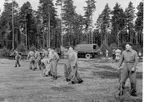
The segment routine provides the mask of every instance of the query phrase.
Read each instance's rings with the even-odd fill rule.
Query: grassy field
[[[102,63],[95,60],[85,60],[81,59],[78,61],[79,67],[79,71],[81,78],[85,81],[81,84],[77,84],[73,85],[65,81],[64,74],[64,67],[63,62],[64,64],[65,60],[60,60],[60,64],[58,66],[58,72],[59,78],[56,80],[54,80],[50,77],[42,77],[41,72],[40,70],[32,71],[30,71],[28,67],[29,63],[28,61],[22,61],[22,67],[15,68],[14,66],[14,62],[13,60],[9,60],[3,59],[0,63],[0,102],[142,102],[142,63],[139,63],[137,67],[138,67],[137,80],[137,86],[138,96],[137,98],[131,97],[127,92],[122,101],[115,97],[116,95],[119,84],[118,81],[117,64],[118,63],[106,63],[104,62]],[[126,86],[127,91],[130,87],[130,84],[128,79],[127,81]]]

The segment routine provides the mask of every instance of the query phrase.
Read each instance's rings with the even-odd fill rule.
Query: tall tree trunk
[[[138,44],[138,33],[137,32],[135,33],[136,45]]]
[[[43,48],[45,48],[45,34],[43,30]]]
[[[47,30],[48,28],[46,39],[46,44],[47,48],[50,47],[50,14],[49,14],[47,26],[48,27]]]
[[[71,24],[69,24],[69,46],[71,46]]]

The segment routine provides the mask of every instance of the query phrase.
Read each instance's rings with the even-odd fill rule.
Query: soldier
[[[41,56],[40,55],[40,51],[39,53],[36,49],[35,52],[35,59],[36,69],[40,69],[41,71],[40,64]]]
[[[20,68],[21,64],[20,66],[21,54],[17,51],[16,50],[14,51],[15,57],[15,67],[17,67],[17,64]]]
[[[51,51],[51,55],[49,56],[50,58],[49,57],[51,65],[50,71],[50,75],[52,75],[53,79],[55,79],[56,81],[57,77],[57,65],[59,60],[59,56],[58,56],[57,52],[53,51],[56,49],[52,49]]]
[[[136,68],[138,61],[138,56],[136,51],[132,49],[132,45],[131,43],[127,43],[125,47],[126,47],[126,50],[122,52],[122,54],[119,64],[119,69],[121,69],[121,66],[124,61],[122,72],[121,75],[121,81],[120,79],[121,87],[120,89],[124,89],[125,88],[125,84],[128,77],[130,78],[131,86],[131,95],[133,96],[137,96],[136,91]],[[120,95],[124,94],[123,93],[123,91],[118,94]]]
[[[82,83],[83,81],[80,77],[78,73],[78,66],[77,61],[78,57],[77,56],[77,52],[74,51],[72,47],[70,47],[69,50],[68,60],[70,61],[68,61],[70,68],[71,66],[71,71],[69,76],[68,79],[69,80],[70,80],[72,84],[78,83]]]
[[[48,51],[44,49],[43,50],[43,58],[41,60],[41,66],[42,68],[41,69],[43,73],[43,76],[48,76],[48,74],[49,70],[48,72],[50,63],[48,56]]]
[[[30,58],[30,62],[29,66],[30,70],[35,70],[36,69],[35,62],[35,55],[34,51],[30,51],[28,54],[27,59],[28,61]]]
[[[143,60],[142,59],[142,54],[140,50],[138,54],[139,57],[139,61]]]
[[[112,54],[112,63],[114,61],[116,56],[115,53],[115,49],[113,49]]]
[[[108,60],[108,50],[106,48],[106,57]]]
[[[64,75],[67,82],[71,80],[69,78],[71,71],[71,67],[69,61],[70,60],[66,60],[66,63],[64,65]],[[62,55],[66,56],[63,58],[68,59],[69,57],[69,50],[68,49],[61,46],[61,49]]]
[[[43,54],[43,52],[40,52],[40,56],[39,65],[40,70],[43,70],[43,66],[44,68],[42,61],[44,57]]]

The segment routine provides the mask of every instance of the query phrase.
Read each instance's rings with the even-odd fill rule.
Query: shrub
[[[126,43],[123,43],[119,45],[119,47],[121,50],[125,50],[125,47]]]
[[[106,50],[107,50],[110,52],[108,53],[110,57],[112,54],[112,50],[111,49],[107,44],[103,43],[101,46],[101,50],[104,56],[105,54],[106,56]]]
[[[37,50],[36,49],[36,48],[37,47],[33,46],[28,49],[31,51]]]
[[[117,44],[116,43],[112,43],[110,46],[111,49],[117,49]]]
[[[142,53],[142,49],[140,45],[138,44],[139,45],[134,45],[133,48],[135,50],[138,52],[141,51]]]
[[[138,52],[141,51],[142,52],[141,44],[140,46],[139,44],[135,45],[133,44],[132,48]],[[122,43],[120,46],[121,49],[124,50],[125,50],[125,47],[126,43]]]
[[[10,50],[4,47],[5,48],[0,49],[0,57],[6,57],[10,56]]]
[[[22,43],[21,44],[20,43],[16,49],[17,51],[22,52],[26,52],[26,50],[27,50],[25,45]]]

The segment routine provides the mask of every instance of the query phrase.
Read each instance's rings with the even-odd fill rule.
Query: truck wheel
[[[87,54],[85,55],[86,59],[90,59],[91,57],[91,55],[89,54]]]

